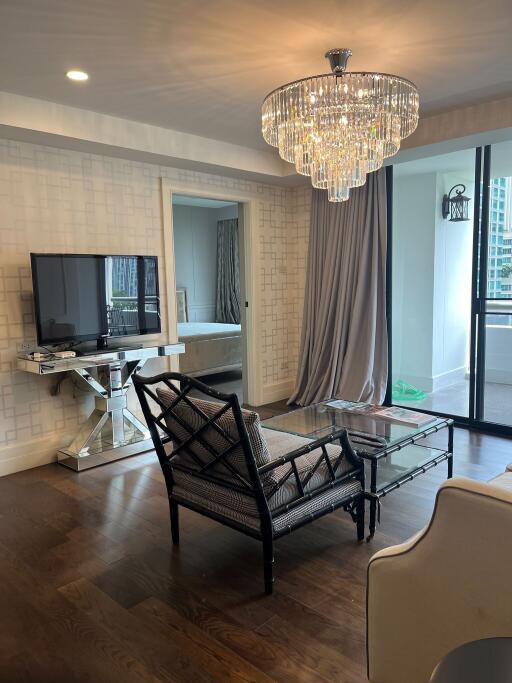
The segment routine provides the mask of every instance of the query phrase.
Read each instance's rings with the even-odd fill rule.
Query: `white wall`
[[[216,209],[216,219],[217,221],[230,219],[234,218],[238,218],[239,208],[237,204],[232,204],[227,206]]]
[[[217,222],[225,218],[236,218],[238,214],[238,204],[220,208],[177,205],[173,205],[173,223],[176,264],[176,283],[178,288],[186,288],[187,294],[189,321],[215,322],[216,316],[217,241]]]
[[[472,246],[472,221],[453,223],[442,218],[441,205],[443,195],[456,183],[461,181],[461,173],[453,175],[440,172],[410,174],[399,173],[394,178],[393,211],[393,380],[402,379],[427,392],[431,392],[464,379],[468,356],[470,318]],[[468,196],[474,197],[474,185],[466,183]]]
[[[393,309],[393,354],[392,358],[393,380],[402,379],[422,388],[432,378],[434,258],[435,241],[434,224],[434,210],[437,190],[435,173],[399,176],[394,179],[393,198],[393,229],[392,248],[393,278],[392,283]]]
[[[435,225],[434,319],[433,332],[433,357],[432,366],[433,385],[435,389],[450,385],[464,379],[469,362],[470,325],[473,227],[472,213],[473,203],[469,203],[471,220],[464,222],[451,222],[442,218],[441,205],[443,196],[456,184],[463,180],[466,185],[466,195],[474,199],[474,182],[468,182],[460,174],[446,174],[438,173],[437,178],[437,191]]]

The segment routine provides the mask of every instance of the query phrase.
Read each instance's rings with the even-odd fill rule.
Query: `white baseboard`
[[[466,375],[466,370],[465,366],[461,366],[452,370],[436,375],[432,378],[433,391],[448,387],[458,383],[464,380]]]
[[[418,376],[405,373],[394,373],[395,377],[394,382],[400,379],[425,392],[430,393],[455,384],[465,379],[466,375],[466,370],[464,366],[433,376]]]
[[[257,405],[262,405],[289,398],[294,389],[295,383],[294,379],[289,379],[276,383],[263,386],[261,393],[261,402]]]
[[[63,437],[62,433],[59,433],[15,443],[0,449],[0,477],[54,462],[57,460],[56,451],[71,441],[73,437],[71,434]]]

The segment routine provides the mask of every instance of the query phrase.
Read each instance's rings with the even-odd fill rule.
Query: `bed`
[[[178,327],[178,341],[185,343],[185,353],[179,356],[180,372],[192,376],[199,376],[234,370],[241,370],[242,364],[241,326],[236,324],[201,322],[179,322]]]

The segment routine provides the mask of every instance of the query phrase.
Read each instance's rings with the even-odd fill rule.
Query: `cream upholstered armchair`
[[[497,636],[512,636],[512,471],[508,471],[487,484],[462,478],[447,481],[439,490],[432,518],[427,528],[403,544],[382,550],[372,557],[368,569],[367,604],[367,634],[368,676],[371,683],[427,683],[436,665],[449,651],[466,642]]]

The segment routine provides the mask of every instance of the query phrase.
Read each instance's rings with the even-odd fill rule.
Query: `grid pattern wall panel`
[[[287,341],[289,350],[288,371],[293,380],[297,376],[303,311],[309,234],[312,188],[307,186],[295,188],[291,193],[288,208],[289,217],[287,222],[288,252],[288,261],[290,265],[288,276],[288,319],[289,323]]]
[[[284,380],[293,382],[296,373],[304,274],[298,272],[304,265],[307,220],[309,216],[307,192],[301,188],[293,190],[242,180],[14,141],[0,139],[0,474],[51,461],[56,448],[66,445],[91,408],[91,399],[67,380],[63,382],[60,394],[54,398],[49,392],[53,379],[34,376],[15,370],[18,345],[25,340],[35,340],[29,254],[35,252],[114,253],[152,254],[159,257],[163,338],[167,338],[165,270],[160,184],[162,176],[186,185],[190,192],[200,188],[214,189],[221,198],[223,190],[233,189],[256,198],[260,209],[262,304],[259,326],[262,347],[260,372],[265,384],[273,385]],[[163,360],[156,360],[149,370],[163,370]]]

